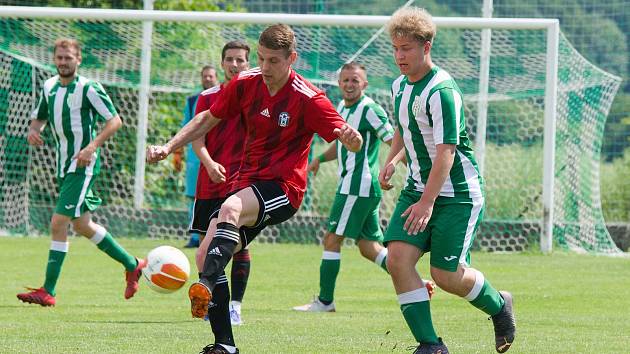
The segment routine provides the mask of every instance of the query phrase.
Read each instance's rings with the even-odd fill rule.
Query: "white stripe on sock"
[[[376,257],[374,261],[377,265],[381,266],[383,262],[383,261],[387,256],[388,252],[387,248],[383,248]]]
[[[236,353],[236,348],[235,346],[231,346],[226,344],[218,343],[221,346],[227,350],[230,354]]]
[[[476,299],[480,293],[483,287],[485,280],[484,276],[480,271],[476,270],[474,270],[475,274],[475,282],[472,289],[471,290],[464,298],[469,301],[472,301]]]
[[[429,301],[429,296],[426,286],[418,289],[403,293],[398,295],[398,300],[400,305],[401,305],[426,301]]]
[[[341,254],[338,252],[327,251],[323,251],[322,255],[322,259],[327,260],[340,260],[341,258]]]
[[[96,245],[98,245],[105,237],[107,233],[107,231],[104,227],[100,225],[96,225],[96,231],[95,233],[89,240]]]
[[[51,241],[50,250],[67,253],[69,249],[69,242],[53,241]]]

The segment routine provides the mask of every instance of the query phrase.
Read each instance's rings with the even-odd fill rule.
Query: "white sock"
[[[54,241],[51,241],[50,250],[67,253],[69,249],[69,242],[65,241],[67,242],[56,241],[52,240]]]
[[[107,233],[107,231],[104,227],[100,225],[96,225],[96,231],[95,233],[89,240],[96,245],[98,245],[105,237]]]
[[[242,303],[238,301],[231,301],[231,305],[237,313],[241,314],[241,309]]]
[[[383,261],[386,259],[388,252],[387,248],[383,248],[376,257],[374,261],[378,266],[382,266]]]
[[[236,348],[235,346],[231,346],[224,344],[218,343],[218,345],[222,346],[224,348],[230,353],[236,353]]]

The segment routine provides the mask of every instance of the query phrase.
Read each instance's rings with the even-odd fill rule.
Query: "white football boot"
[[[308,312],[335,312],[335,306],[334,301],[328,305],[322,303],[316,295],[311,303],[300,306],[293,307],[293,310],[297,311]]]

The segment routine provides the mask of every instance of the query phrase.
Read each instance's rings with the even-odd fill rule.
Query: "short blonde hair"
[[[66,38],[60,38],[55,41],[53,53],[56,53],[57,48],[59,47],[66,48],[64,49],[73,48],[75,51],[75,53],[80,59],[81,55],[81,47],[78,41],[74,39]]]
[[[287,24],[278,24],[267,27],[261,34],[258,43],[263,46],[269,49],[276,50],[280,49],[285,50],[287,58],[291,53],[296,51],[296,41],[294,31]]]
[[[391,17],[387,25],[387,28],[391,38],[411,36],[421,43],[423,43],[427,41],[432,42],[436,34],[436,27],[431,15],[424,8],[414,7],[407,7],[396,11]]]

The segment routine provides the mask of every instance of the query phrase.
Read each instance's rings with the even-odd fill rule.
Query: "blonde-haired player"
[[[436,284],[445,291],[462,297],[492,318],[495,331],[495,349],[501,353],[509,349],[516,334],[511,293],[494,289],[480,271],[470,267],[470,250],[475,232],[482,218],[484,201],[483,180],[478,170],[471,144],[466,132],[462,93],[453,78],[444,70],[433,64],[431,54],[436,28],[431,16],[423,9],[412,7],[395,12],[388,24],[395,61],[402,75],[392,83],[392,95],[398,128],[394,136],[390,152],[379,176],[383,189],[391,188],[389,181],[395,170],[395,164],[406,155],[409,170],[407,184],[400,196],[384,239],[388,249],[387,267],[391,275],[402,313],[413,335],[420,344],[415,353],[448,353],[447,347],[436,334],[431,318],[429,295],[415,267],[419,259],[425,253],[430,252],[431,275]]]

